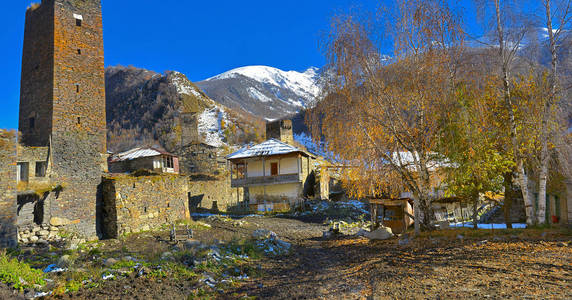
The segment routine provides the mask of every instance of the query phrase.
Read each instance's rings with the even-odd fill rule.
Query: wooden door
[[[277,176],[278,174],[278,163],[271,163],[271,176]]]

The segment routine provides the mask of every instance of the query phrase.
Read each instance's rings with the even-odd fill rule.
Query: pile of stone
[[[383,240],[388,239],[393,237],[394,235],[392,232],[391,228],[382,226],[373,231],[369,231],[362,229],[357,233],[357,236],[362,236],[371,240]]]
[[[18,239],[20,244],[46,244],[51,241],[59,241],[62,239],[59,234],[60,231],[58,227],[45,224],[41,225],[29,225],[25,227],[21,227],[19,230]]]
[[[240,220],[236,220],[226,216],[220,215],[212,215],[208,217],[207,216],[207,221],[213,223],[219,222],[229,224],[233,226],[234,227],[241,227],[247,224],[247,222],[245,221]]]
[[[290,251],[291,245],[290,243],[280,240],[274,232],[264,229],[259,229],[254,231],[252,235],[256,242],[256,247],[261,250],[267,255],[276,256],[286,254]]]
[[[330,225],[330,229],[328,230],[331,234],[354,235],[358,234],[362,228],[366,230],[371,227],[371,222],[367,221],[345,222],[347,221],[329,221],[325,224]],[[328,236],[328,234],[324,232],[324,237]]]

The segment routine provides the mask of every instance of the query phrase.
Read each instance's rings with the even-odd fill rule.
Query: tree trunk
[[[417,237],[420,233],[420,210],[419,201],[421,201],[422,200],[418,197],[417,196],[415,200],[414,198],[414,224],[415,234]]]
[[[504,100],[509,118],[510,132],[510,137],[513,149],[514,157],[516,161],[516,167],[515,171],[518,175],[518,182],[521,189],[526,210],[527,224],[531,225],[534,224],[534,214],[532,202],[529,197],[528,188],[528,179],[526,175],[522,158],[519,149],[517,138],[517,127],[514,114],[509,81],[509,68],[510,60],[507,56],[505,45],[505,39],[503,25],[501,20],[500,5],[499,0],[495,0],[497,30],[499,43],[499,54],[502,61],[503,86],[504,92]]]
[[[542,146],[541,161],[539,180],[538,200],[537,223],[540,224],[546,224],[547,220],[546,219],[546,205],[547,201],[546,196],[547,172],[547,160],[545,156],[545,151],[546,145]]]
[[[428,196],[421,196],[420,199],[419,204],[419,208],[422,212],[423,213],[423,217],[421,222],[421,226],[423,230],[431,230],[432,228],[432,224],[435,218],[431,203],[431,202]]]
[[[477,193],[471,197],[473,209],[472,217],[473,225],[473,229],[478,229],[478,223],[477,225],[478,219],[478,211],[477,211],[479,199],[479,194]]]
[[[528,179],[525,173],[524,168],[521,160],[518,167],[519,173],[519,177],[518,179],[522,194],[525,207],[526,217],[526,221],[527,225],[534,225],[536,222],[536,218],[534,218],[534,208],[530,194],[528,190]]]
[[[513,199],[512,186],[512,172],[508,172],[504,174],[505,197],[504,198],[503,210],[505,222],[507,228],[510,229],[512,228],[511,211],[512,203]]]
[[[546,23],[548,32],[551,57],[551,67],[550,78],[551,90],[548,98],[544,106],[541,130],[541,155],[539,178],[538,203],[538,208],[537,219],[539,224],[544,224],[548,222],[545,217],[546,213],[546,190],[548,175],[548,163],[549,159],[548,146],[549,130],[548,125],[551,112],[551,108],[557,93],[557,59],[556,42],[553,30],[551,11],[551,0],[545,0]]]

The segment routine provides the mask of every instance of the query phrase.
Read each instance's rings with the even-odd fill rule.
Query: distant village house
[[[288,143],[293,143],[292,124],[290,120],[281,120],[267,124],[267,135],[270,139],[260,144],[244,148],[227,156],[227,159],[231,165],[231,186],[235,188],[244,187],[251,209],[261,211],[284,210],[299,204],[304,197],[313,194],[314,184],[314,161],[316,157],[309,153]]]
[[[139,170],[147,170],[159,173],[166,173],[179,174],[179,159],[175,155],[162,150],[151,147],[148,148],[136,148],[114,155],[109,158],[109,171],[112,173],[130,173]]]

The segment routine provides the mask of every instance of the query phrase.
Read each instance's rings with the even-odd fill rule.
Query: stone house
[[[219,159],[219,148],[200,142],[194,142],[186,145],[175,151],[180,156],[180,168],[182,173],[187,174],[217,174],[226,167],[226,162],[223,157]]]
[[[120,153],[111,156],[108,160],[108,164],[109,172],[114,173],[129,173],[141,170],[149,170],[159,174],[164,173],[179,174],[179,159],[175,155],[159,149],[151,147],[146,148],[136,148]]]
[[[19,182],[28,183],[32,185],[37,184],[49,183],[49,173],[51,170],[49,162],[50,162],[50,154],[49,147],[26,147],[18,144],[17,151],[17,181]]]
[[[313,180],[314,176],[313,164],[314,156],[303,150],[275,139],[271,139],[251,147],[246,147],[226,157],[231,166],[231,187],[236,188],[241,187],[247,189],[248,199],[251,209],[259,211],[285,210],[300,203],[301,199],[312,192],[314,184]]]

